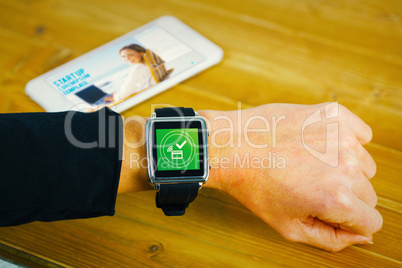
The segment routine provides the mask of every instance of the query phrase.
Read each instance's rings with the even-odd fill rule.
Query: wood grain
[[[190,267],[308,267],[315,266],[338,267],[402,267],[402,167],[402,2],[398,0],[349,1],[333,0],[276,1],[182,0],[161,1],[137,0],[112,1],[78,0],[67,1],[33,0],[18,1],[2,0],[0,5],[0,113],[44,111],[24,94],[25,83],[37,76],[162,15],[174,15],[222,47],[225,53],[222,63],[124,112],[125,116],[134,115],[149,116],[152,104],[161,103],[183,106],[191,105],[196,109],[213,109],[228,110],[251,107],[272,102],[300,103],[309,104],[330,101],[338,101],[371,125],[374,135],[373,142],[366,147],[376,161],[378,171],[372,182],[379,197],[378,208],[384,218],[384,227],[374,238],[374,245],[350,247],[336,254],[330,253],[305,245],[288,242],[235,200],[223,193],[204,188],[184,218],[167,218],[154,208],[154,192],[145,192],[119,195],[115,216],[48,223],[37,222],[18,227],[0,228],[0,256],[34,267]]]

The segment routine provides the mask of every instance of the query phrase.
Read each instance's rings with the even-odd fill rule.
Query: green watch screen
[[[200,169],[200,163],[198,133],[198,128],[190,128],[186,129],[156,129],[157,162],[157,171],[182,170],[196,170]]]

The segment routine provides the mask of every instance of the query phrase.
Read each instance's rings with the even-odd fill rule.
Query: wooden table
[[[43,110],[23,93],[25,84],[31,79],[59,65],[162,15],[174,15],[222,47],[225,53],[222,63],[125,112],[125,116],[136,114],[148,117],[153,103],[167,103],[177,106],[192,106],[196,109],[210,109],[231,110],[239,106],[246,108],[266,103],[281,102],[310,104],[337,100],[370,124],[374,133],[373,142],[366,147],[377,162],[378,172],[372,182],[379,196],[378,207],[384,218],[384,228],[374,236],[374,245],[350,247],[335,255],[306,245],[288,242],[256,216],[226,194],[205,188],[184,217],[168,218],[154,207],[154,195],[152,191],[119,195],[115,216],[84,220],[74,220],[49,223],[37,222],[21,226],[0,229],[0,257],[33,267],[140,267],[144,266],[215,267],[304,267],[317,266],[402,267],[402,25],[402,2],[398,0],[349,1],[327,0],[206,1],[186,0],[157,1],[143,0],[117,0],[23,1],[1,0],[0,7],[0,112],[35,112]]]

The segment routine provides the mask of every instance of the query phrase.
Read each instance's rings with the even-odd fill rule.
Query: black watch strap
[[[166,216],[180,216],[185,214],[185,211],[189,204],[197,197],[199,188],[199,183],[180,183],[176,184],[160,184],[159,190],[156,195],[156,207],[161,208]],[[156,117],[176,117],[191,116],[195,116],[195,112],[192,108],[176,107],[167,107],[163,108],[159,108],[155,109]]]
[[[193,109],[192,108],[176,107],[165,107],[163,108],[159,108],[155,109],[156,117],[176,117],[191,116],[195,116],[195,113]]]
[[[156,207],[161,208],[166,216],[180,216],[185,214],[185,211],[189,204],[197,197],[199,188],[199,183],[183,183],[179,184],[161,184],[159,190],[156,195]]]

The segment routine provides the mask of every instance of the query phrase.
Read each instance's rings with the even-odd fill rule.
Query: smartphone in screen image
[[[168,15],[157,19],[85,54],[50,71],[30,81],[26,86],[26,93],[48,112],[75,110],[91,112],[106,106],[111,107],[119,113],[167,89],[221,61],[223,54],[222,49],[176,18]]]

